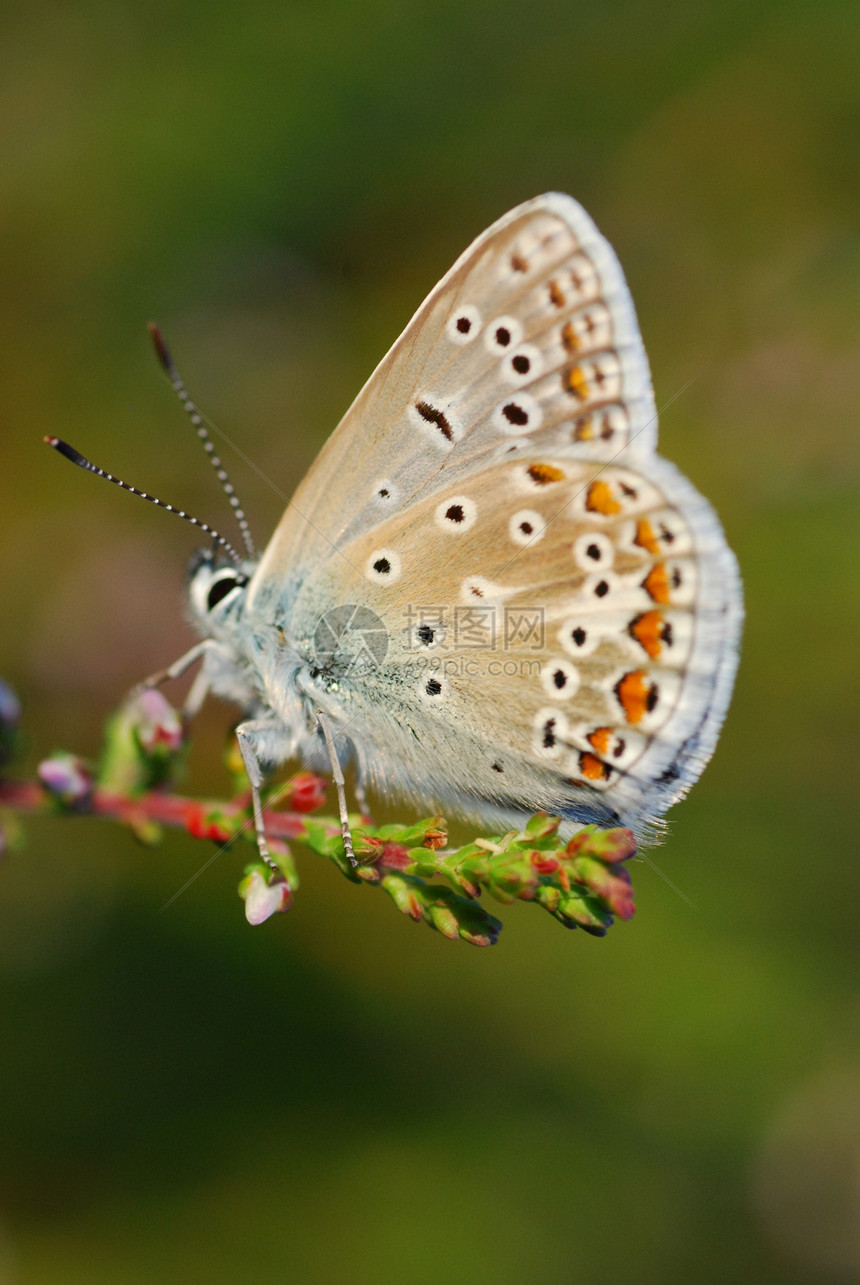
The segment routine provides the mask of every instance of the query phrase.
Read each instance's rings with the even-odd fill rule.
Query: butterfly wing
[[[657,427],[650,373],[630,296],[616,255],[580,205],[570,197],[555,193],[538,197],[509,212],[474,241],[435,288],[368,381],[308,473],[267,548],[249,592],[250,604],[292,599],[306,575],[381,521],[504,455],[553,449],[585,459],[608,460],[623,450],[627,460],[647,459],[655,449]]]
[[[250,612],[279,627],[308,667],[314,691],[353,743],[363,773],[379,786],[485,818],[518,816],[539,806],[581,821],[624,822],[644,834],[697,777],[711,753],[727,706],[736,663],[742,601],[736,565],[711,507],[673,467],[656,457],[656,416],[648,366],[630,298],[615,255],[578,203],[552,193],[514,209],[475,241],[433,291],[371,378],[309,472],[267,549],[249,588]],[[372,676],[355,663],[355,639],[371,654]]]
[[[362,574],[361,605],[384,625],[388,652],[370,680],[349,674],[333,655],[327,678],[349,697],[350,730],[364,771],[378,785],[484,817],[511,817],[542,807],[578,820],[631,825],[642,836],[698,776],[713,749],[728,703],[735,668],[741,615],[738,570],[712,509],[672,465],[656,457],[639,467],[582,460],[569,451],[496,462],[396,515],[346,545],[345,556]],[[294,625],[310,629],[325,603],[342,602],[356,591],[346,563],[334,558],[300,591]]]

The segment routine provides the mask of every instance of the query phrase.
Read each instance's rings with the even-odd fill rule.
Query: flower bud
[[[93,779],[85,763],[79,757],[60,751],[38,765],[37,774],[46,792],[64,807],[75,808],[84,806],[93,788]]]
[[[277,913],[284,913],[292,904],[292,892],[288,883],[277,876],[269,883],[260,868],[253,868],[242,881],[239,887],[239,893],[245,903],[245,913],[248,923],[255,927]]]
[[[286,809],[301,813],[307,813],[315,811],[325,803],[326,782],[314,773],[307,771],[297,773],[289,785],[289,790],[283,805]]]
[[[152,688],[141,691],[132,708],[135,716],[135,736],[144,755],[162,757],[177,753],[183,747],[184,735],[181,717],[158,690]]]

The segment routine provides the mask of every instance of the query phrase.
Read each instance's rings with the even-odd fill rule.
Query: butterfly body
[[[248,743],[260,762],[296,757],[317,768],[328,762],[318,714],[329,720],[342,758],[353,756],[360,776],[380,792],[488,821],[515,822],[540,807],[577,822],[630,825],[643,836],[696,779],[713,749],[731,692],[742,612],[738,570],[713,510],[676,468],[656,455],[656,417],[647,362],[629,295],[613,251],[573,199],[552,193],[515,209],[477,239],[435,289],[360,394],[305,479],[261,559],[237,572],[201,563],[191,580],[192,611],[207,642],[202,682],[250,712]]]

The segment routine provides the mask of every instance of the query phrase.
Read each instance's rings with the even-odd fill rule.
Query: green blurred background
[[[236,898],[238,858],[222,856],[164,914],[158,911],[212,851],[175,833],[153,852],[99,822],[38,821],[0,871],[0,1280],[18,1285],[133,1285],[149,1281],[660,1282],[860,1280],[860,1013],[857,855],[860,397],[860,11],[856,3],[653,0],[625,3],[474,0],[213,4],[35,3],[2,8],[0,191],[2,551],[0,669],[26,702],[29,764],[56,746],[95,753],[103,719],[130,685],[184,650],[183,575],[194,532],[74,470],[40,444],[43,433],[62,434],[108,469],[230,530],[216,482],[154,362],[143,323],[158,319],[202,407],[289,494],[361,384],[431,286],[476,233],[515,203],[550,188],[575,194],[616,247],[632,286],[662,405],[662,448],[716,504],[745,575],[748,619],[736,696],[716,757],[653,858],[683,896],[645,863],[634,868],[639,914],[601,941],[566,932],[532,906],[512,906],[496,950],[456,946],[400,917],[383,895],[350,886],[322,861],[300,853],[303,885],[292,914],[251,931]],[[228,710],[208,709],[196,734],[189,789],[220,792]],[[283,501],[227,448],[223,453],[260,539],[275,527]]]

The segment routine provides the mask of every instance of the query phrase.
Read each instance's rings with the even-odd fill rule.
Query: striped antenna
[[[45,436],[44,441],[76,465],[101,477],[123,489],[174,514],[199,528],[213,538],[215,542],[223,548],[237,567],[242,567],[242,560],[231,544],[207,523],[132,486],[98,467],[64,441],[52,436]]]
[[[151,321],[148,326],[158,359],[189,417],[207,454],[236,517],[248,557],[254,560],[257,555],[247,519],[225,469],[215,450],[211,437],[200,412],[189,396],[179,373],[175,366],[160,329]]]

